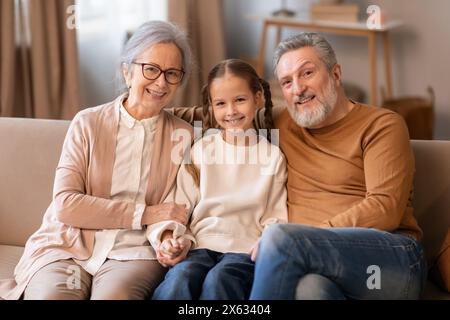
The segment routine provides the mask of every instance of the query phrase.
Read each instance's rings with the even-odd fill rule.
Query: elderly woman
[[[24,253],[15,270],[15,279],[1,282],[0,293],[3,298],[18,299],[23,295],[24,299],[143,299],[150,296],[163,277],[166,270],[155,260],[155,254],[145,235],[146,226],[160,221],[175,219],[183,224],[187,223],[185,208],[172,203],[162,203],[175,182],[178,164],[171,160],[171,152],[180,144],[171,140],[172,133],[178,129],[192,134],[192,126],[162,110],[172,101],[177,90],[187,78],[191,61],[191,54],[186,35],[169,22],[148,22],[141,26],[127,43],[122,59],[121,68],[128,90],[114,101],[97,107],[81,111],[74,117],[67,134],[55,178],[53,200],[45,214],[42,226],[27,242]]]

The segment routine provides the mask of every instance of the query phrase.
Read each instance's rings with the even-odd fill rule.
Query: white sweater
[[[286,164],[284,156],[278,147],[270,143],[264,138],[253,135],[255,143],[247,147],[233,145],[225,142],[220,132],[204,137],[195,143],[191,151],[191,160],[200,171],[200,188],[195,184],[191,175],[187,172],[184,163],[180,167],[177,178],[177,183],[165,201],[186,204],[191,217],[189,228],[195,238],[193,248],[205,248],[219,252],[249,253],[251,248],[261,235],[266,226],[273,223],[285,223],[287,219]],[[160,242],[160,237],[165,230],[173,230],[174,239],[186,233],[186,228],[178,223],[166,221],[149,226],[147,230],[148,238],[155,248]]]

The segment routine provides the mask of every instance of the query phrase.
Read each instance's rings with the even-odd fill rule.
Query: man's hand
[[[258,256],[259,243],[261,238],[260,237],[252,247],[250,251],[251,259],[254,262],[256,262],[257,254]]]
[[[188,221],[188,216],[187,212],[186,205],[179,205],[173,202],[169,203],[164,203],[152,206],[147,206],[142,216],[141,225],[148,225],[156,223],[163,221],[172,220],[180,223],[186,225]]]
[[[191,247],[191,241],[180,236],[177,240],[170,238],[163,240],[156,250],[158,260],[162,266],[167,267],[173,266],[185,259]]]

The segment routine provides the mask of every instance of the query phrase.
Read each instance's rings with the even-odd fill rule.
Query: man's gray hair
[[[132,64],[138,56],[154,45],[162,43],[174,43],[179,49],[182,56],[182,67],[185,72],[182,84],[185,84],[192,70],[193,62],[192,54],[187,35],[184,31],[174,24],[169,22],[161,21],[150,21],[143,24],[138,28],[127,42],[123,50],[120,60],[120,64],[119,71],[122,76],[122,67],[125,66],[130,70]]]
[[[324,36],[318,33],[309,33],[305,32],[294,36],[292,36],[282,41],[277,47],[274,54],[273,67],[274,73],[275,73],[280,59],[285,53],[305,47],[313,47],[317,52],[320,58],[325,64],[329,72],[331,72],[333,67],[337,64],[337,61],[334,50]]]

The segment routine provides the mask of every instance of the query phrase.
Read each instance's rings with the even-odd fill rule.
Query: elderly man
[[[359,104],[348,99],[343,90],[341,68],[329,43],[320,34],[304,33],[281,42],[275,52],[274,69],[287,103],[287,109],[276,120],[276,127],[280,129],[280,144],[288,163],[288,199],[290,224],[273,226],[266,231],[260,243],[251,298],[256,299],[366,299],[415,299],[419,297],[426,275],[426,265],[420,241],[422,233],[413,215],[411,200],[414,169],[414,160],[406,127],[400,116],[384,109]]]
[[[272,225],[263,233],[256,260],[254,283],[250,299],[415,299],[419,297],[426,277],[426,264],[420,240],[422,233],[413,215],[411,200],[414,169],[414,161],[406,126],[400,116],[385,109],[359,104],[348,99],[343,90],[341,68],[330,45],[322,35],[314,33],[302,33],[280,43],[275,53],[274,70],[287,103],[287,109],[274,110],[275,125],[280,131],[280,146],[286,157],[288,165],[288,194],[289,224]],[[177,110],[181,117],[192,121],[198,110],[191,109],[187,111]],[[258,119],[262,119],[264,110],[260,110]]]

